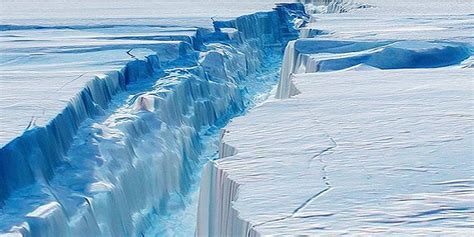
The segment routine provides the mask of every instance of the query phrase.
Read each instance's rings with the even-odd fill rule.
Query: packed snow
[[[222,130],[219,158],[207,164],[202,178],[198,211],[197,236],[362,235],[441,235],[464,236],[473,231],[474,213],[474,129],[473,34],[472,1],[412,1],[362,0],[353,1],[307,1],[306,9],[313,14],[307,27],[301,30],[302,39],[289,42],[286,48],[281,71],[281,79],[271,99],[253,109],[245,116],[236,118]]]

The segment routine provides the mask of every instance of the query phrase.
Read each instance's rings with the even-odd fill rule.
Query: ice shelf
[[[302,36],[306,38],[289,42],[284,55],[279,85],[273,92],[274,97],[252,110],[245,116],[234,119],[222,131],[218,160],[206,164],[201,184],[196,236],[297,236],[328,235],[445,235],[462,236],[472,232],[474,217],[474,170],[473,149],[474,145],[473,42],[472,30],[465,24],[473,24],[472,7],[469,3],[457,5],[452,1],[388,1],[384,0],[338,1],[317,1],[307,1],[306,9],[314,13],[308,26],[302,29]]]

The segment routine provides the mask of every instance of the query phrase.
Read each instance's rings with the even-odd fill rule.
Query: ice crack
[[[285,220],[290,218],[294,218],[298,213],[305,208],[314,200],[332,189],[327,173],[326,169],[327,165],[324,161],[322,157],[325,154],[336,148],[338,146],[336,142],[332,137],[328,135],[332,145],[324,149],[312,157],[311,160],[318,159],[324,165],[321,169],[323,174],[322,179],[326,187],[326,188],[318,192],[309,198],[296,208],[295,208],[291,214],[283,217],[273,219],[253,225],[247,232],[247,236],[250,236],[250,230],[256,227],[276,222]]]
[[[328,189],[332,188],[331,183],[330,185],[328,174],[326,168],[327,168],[327,164],[324,160],[322,156],[326,153],[336,148],[337,146],[337,144],[335,140],[331,137],[328,138],[331,140],[332,144],[331,146],[325,149],[311,159],[313,160],[317,158],[323,165],[321,169],[322,173],[323,174],[322,179],[327,187],[327,189]]]

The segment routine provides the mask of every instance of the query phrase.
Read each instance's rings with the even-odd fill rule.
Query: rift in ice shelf
[[[138,0],[112,3],[99,1],[71,2],[7,2],[0,4],[0,49],[0,236],[223,236],[403,235],[443,235],[462,236],[472,232],[474,219],[474,141],[473,44],[473,4],[467,1],[312,0],[277,4],[273,1],[151,2]]]

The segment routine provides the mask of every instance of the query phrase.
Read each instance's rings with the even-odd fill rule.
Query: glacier
[[[276,83],[282,50],[287,41],[298,37],[297,28],[303,26],[308,19],[300,3],[279,4],[271,11],[259,12],[225,20],[213,20],[213,29],[204,26],[208,19],[194,23],[201,26],[188,26],[156,25],[135,23],[131,25],[115,24],[69,25],[27,25],[5,24],[0,26],[2,33],[2,90],[9,91],[2,96],[2,115],[8,113],[8,129],[2,125],[0,160],[0,233],[7,236],[132,236],[153,235],[154,221],[180,207],[197,181],[207,140],[219,135],[218,130],[230,120],[266,98],[265,93]],[[25,91],[15,90],[22,84],[39,83],[38,87],[25,86]],[[15,98],[24,98],[28,106],[14,102]],[[39,80],[40,77],[59,78],[56,80]],[[10,112],[27,107],[27,111]],[[37,44],[23,44],[31,40]]]
[[[244,116],[233,119],[222,131],[218,159],[210,161],[204,168],[199,197],[196,236],[249,236],[390,235],[467,236],[473,231],[474,209],[474,182],[473,75],[474,38],[472,32],[472,3],[455,1],[398,1],[378,0],[338,1],[310,0],[304,1],[306,10],[310,14],[310,22],[301,29],[300,39],[288,42],[285,50],[279,83],[265,102],[252,109]]]

